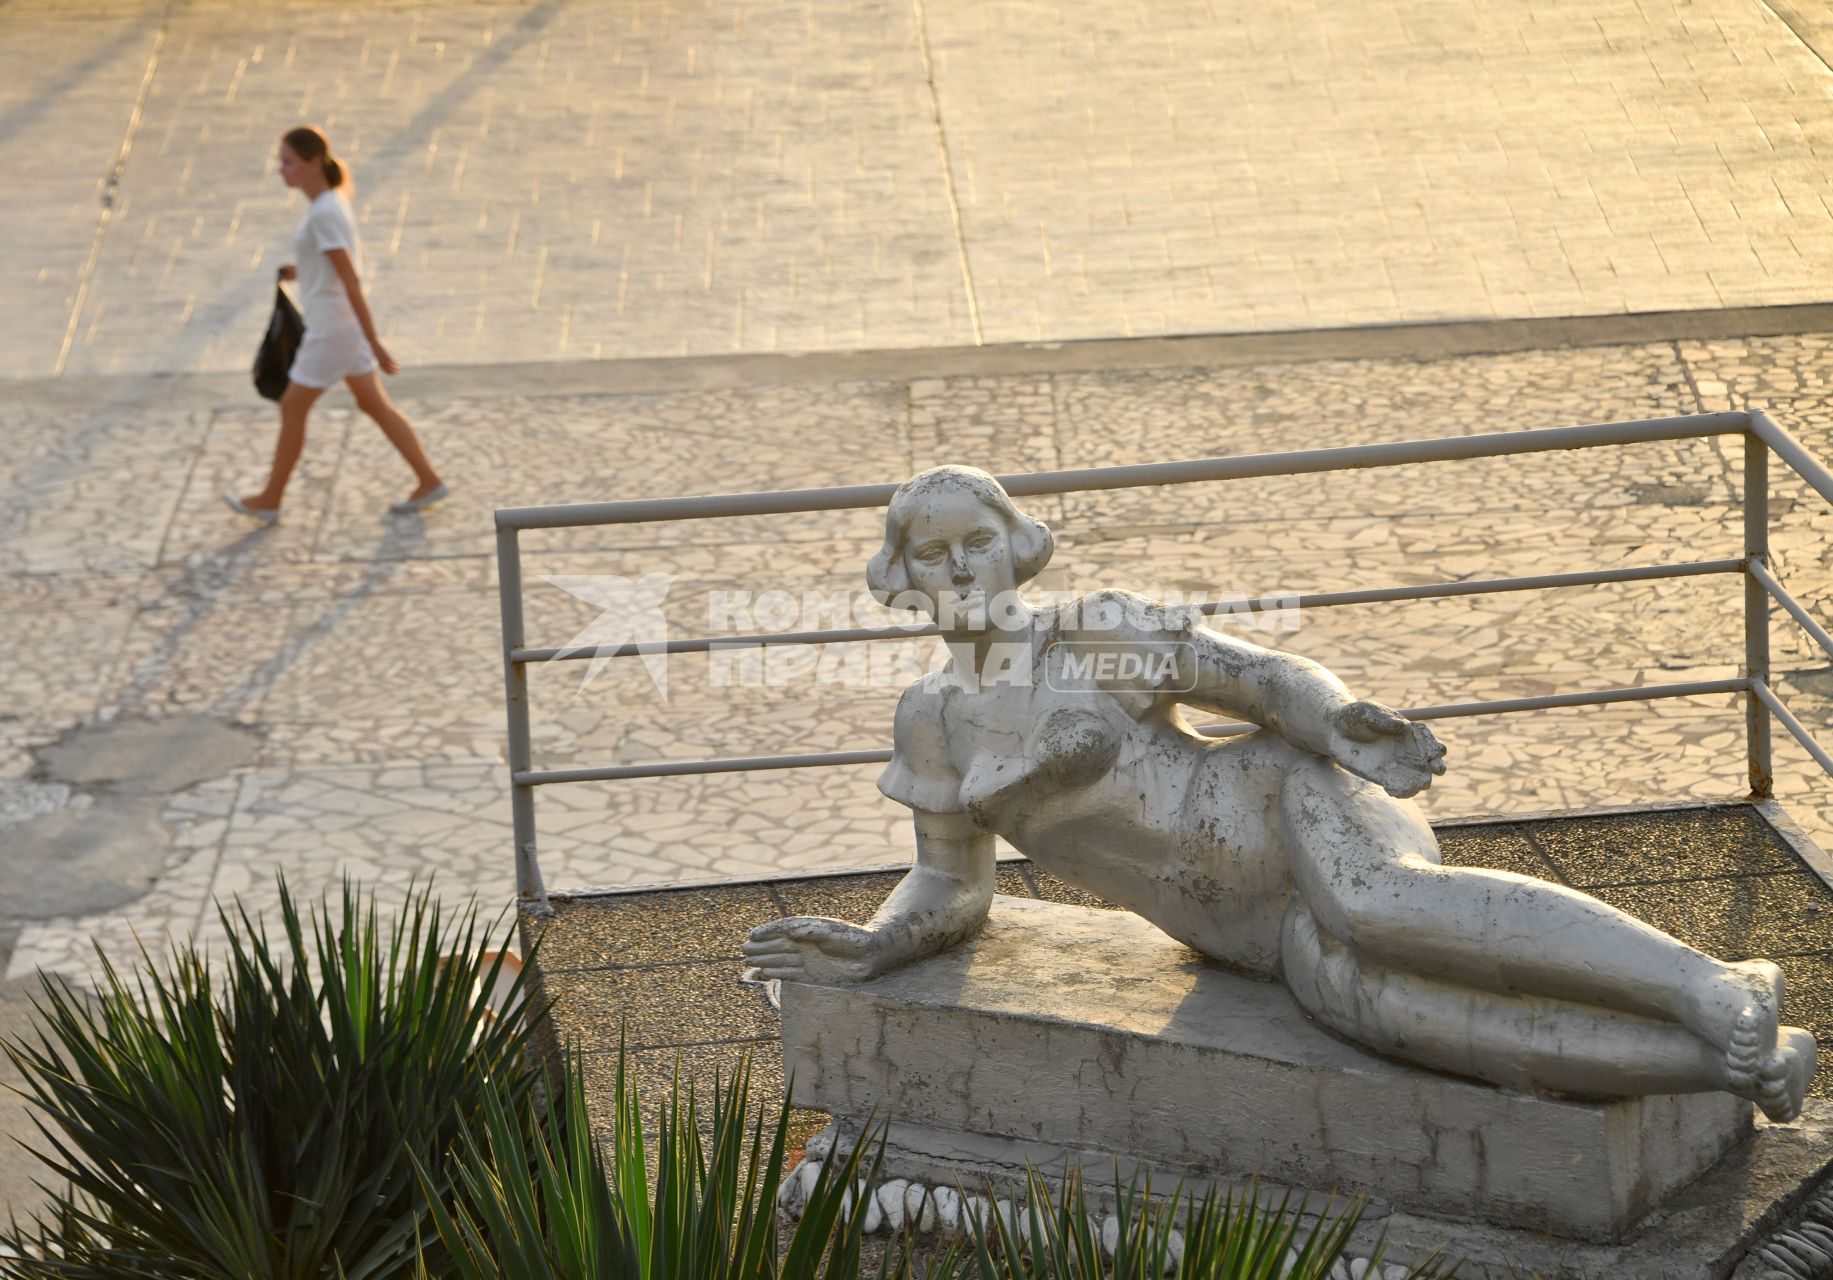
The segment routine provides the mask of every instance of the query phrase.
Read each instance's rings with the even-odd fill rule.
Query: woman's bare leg
[[[1435,839],[1416,806],[1399,801],[1323,760],[1301,763],[1290,772],[1281,794],[1282,821],[1297,886],[1322,930],[1348,945],[1362,962],[1488,990],[1557,999],[1677,1022],[1725,1055],[1731,1089],[1754,1088],[1760,1072],[1775,1073],[1782,986],[1780,969],[1764,960],[1726,965],[1595,899],[1564,887],[1507,872],[1439,866]]]
[[[279,403],[281,425],[267,486],[257,494],[241,499],[248,508],[265,511],[275,509],[281,505],[285,489],[302,453],[306,434],[306,425],[310,408],[323,393],[323,388],[310,388],[290,381]]]
[[[376,371],[352,376],[346,379],[360,409],[376,423],[414,472],[419,484],[409,498],[419,499],[439,485],[440,479],[427,458],[412,426],[387,397]]]

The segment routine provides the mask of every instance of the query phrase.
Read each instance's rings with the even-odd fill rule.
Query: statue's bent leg
[[[1354,952],[1322,930],[1302,903],[1294,903],[1288,912],[1281,942],[1285,978],[1299,1004],[1331,1030],[1388,1056],[1524,1092],[1556,1092],[1595,1097],[1701,1092],[1728,1087],[1723,1054],[1676,1023],[1554,999],[1506,995],[1358,961]]]
[[[1784,1073],[1778,1039],[1782,990],[1781,971],[1765,960],[1726,965],[1585,894],[1544,881],[1500,871],[1441,866],[1432,832],[1415,804],[1396,800],[1322,759],[1294,766],[1281,791],[1281,818],[1297,888],[1323,930],[1345,944],[1364,962],[1494,991],[1546,997],[1675,1021],[1724,1053],[1732,1089]]]

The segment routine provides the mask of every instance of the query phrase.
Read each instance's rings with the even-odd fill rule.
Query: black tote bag
[[[300,313],[284,289],[277,282],[274,307],[267,330],[253,365],[254,384],[260,395],[270,400],[281,400],[288,384],[288,374],[305,330]]]

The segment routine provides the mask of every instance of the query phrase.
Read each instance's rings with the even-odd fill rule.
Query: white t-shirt
[[[328,250],[343,249],[348,253],[360,279],[363,272],[361,245],[349,205],[332,189],[327,189],[312,201],[294,236],[294,249],[298,291],[303,322],[308,330],[358,325],[346,288],[325,254]]]

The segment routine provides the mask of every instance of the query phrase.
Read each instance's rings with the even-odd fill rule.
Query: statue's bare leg
[[[1773,1120],[1796,1117],[1816,1059],[1813,1036],[1802,1030],[1785,1028],[1780,1049],[1758,1074],[1755,1088],[1737,1088],[1723,1052],[1674,1022],[1543,997],[1519,996],[1503,998],[1464,985],[1360,962],[1347,947],[1322,930],[1301,902],[1288,910],[1282,937],[1283,975],[1300,1004],[1328,1027],[1377,1051],[1422,1065],[1521,1091],[1548,1091],[1598,1097],[1729,1090],[1759,1104]]]
[[[1729,1088],[1742,1093],[1782,1069],[1778,1040],[1783,988],[1781,971],[1767,960],[1725,964],[1587,895],[1562,886],[1502,871],[1440,866],[1434,837],[1419,810],[1321,759],[1296,764],[1280,792],[1282,828],[1296,885],[1323,930],[1349,946],[1364,962],[1494,991],[1547,997],[1675,1021],[1724,1054]]]

